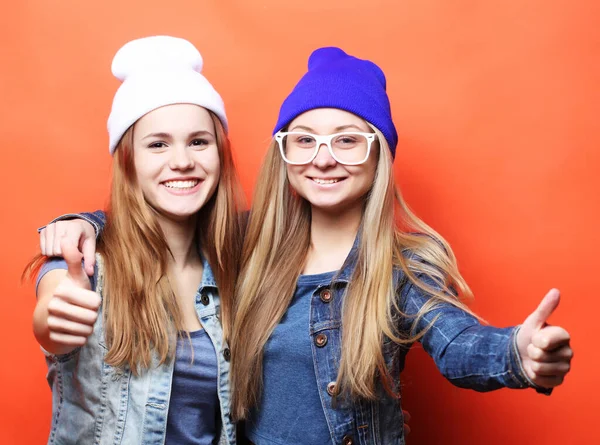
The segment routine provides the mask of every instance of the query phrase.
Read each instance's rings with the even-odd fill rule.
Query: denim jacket
[[[408,280],[403,272],[397,270],[394,274],[400,310],[410,318],[404,317],[401,322],[400,331],[413,335],[426,332],[419,340],[425,350],[434,360],[440,372],[454,385],[479,391],[490,391],[504,387],[511,388],[535,387],[523,370],[516,344],[516,337],[519,327],[499,328],[481,325],[475,317],[448,303],[441,304],[426,314],[412,331],[413,317],[429,298]],[[338,399],[334,401],[330,394],[335,387],[341,351],[341,327],[343,294],[350,281],[354,265],[352,259],[355,247],[344,267],[332,282],[325,282],[317,287],[311,299],[310,332],[313,340],[312,349],[318,387],[323,407],[334,444],[387,445],[403,445],[405,441],[403,429],[403,417],[400,397],[391,396],[379,382],[377,386],[378,399],[374,401],[364,400],[355,403]],[[383,344],[384,357],[392,376],[399,376],[403,369],[410,346],[399,345],[388,339]],[[401,381],[398,377],[390,388],[394,394],[399,394]],[[535,388],[542,392],[548,392],[540,388]]]
[[[379,397],[374,401],[365,400],[353,402],[339,398],[334,402],[332,396],[341,353],[341,327],[343,294],[351,278],[354,267],[353,257],[357,250],[354,246],[344,267],[332,282],[324,282],[318,286],[312,296],[310,306],[310,333],[312,340],[312,352],[321,402],[329,428],[333,444],[348,445],[405,445],[401,397],[394,397],[378,383],[377,390]],[[521,388],[534,387],[540,392],[550,392],[534,385],[523,370],[516,344],[516,337],[519,327],[499,328],[481,325],[475,317],[450,304],[441,304],[421,319],[415,330],[411,332],[412,320],[404,319],[401,331],[415,335],[431,326],[419,340],[425,350],[434,360],[441,373],[454,385],[483,392],[503,388]],[[418,287],[412,285],[401,271],[395,271],[394,281],[397,286],[398,299],[402,313],[414,316],[429,299]],[[410,346],[400,346],[387,339],[383,345],[384,356],[392,376],[400,376]],[[97,227],[103,225],[103,213],[96,212],[92,214],[72,215],[66,216],[83,218]],[[400,382],[398,377],[391,389],[393,393],[399,394]]]
[[[64,355],[55,355],[45,352],[48,369],[47,379],[52,389],[52,422],[48,444],[128,444],[152,445],[165,443],[174,359],[160,366],[155,357],[149,370],[135,377],[127,368],[123,370],[109,365],[103,360],[107,352],[101,309],[93,331],[84,346]],[[198,318],[210,338],[217,353],[218,372],[217,385],[222,423],[219,445],[236,445],[235,427],[229,419],[230,406],[229,379],[229,350],[223,343],[221,326],[218,318],[219,300],[216,284],[208,263],[204,259],[204,272],[201,284],[197,292],[195,305]],[[102,296],[103,288],[103,258],[97,254],[95,275],[96,281],[96,292]]]

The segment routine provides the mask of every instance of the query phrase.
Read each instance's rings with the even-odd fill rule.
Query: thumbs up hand
[[[560,299],[560,294],[557,289],[553,289],[548,292],[534,312],[529,315],[521,326],[516,339],[518,349],[524,369],[531,381],[542,388],[550,388],[560,385],[570,369],[570,363],[573,356],[573,352],[570,346],[570,335],[564,328],[547,324],[548,319],[558,306]]]
[[[47,322],[50,340],[64,346],[66,350],[71,350],[75,347],[84,345],[93,329],[101,302],[99,295],[92,291],[88,276],[82,266],[82,254],[75,243],[65,239],[61,243],[61,250],[68,267],[67,275],[56,288],[48,303],[48,315]]]

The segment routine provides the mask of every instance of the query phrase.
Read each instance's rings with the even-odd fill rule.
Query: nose
[[[174,146],[172,150],[171,156],[169,160],[169,167],[173,170],[186,170],[194,168],[194,162],[188,149],[186,146]]]
[[[326,143],[322,143],[318,149],[317,155],[313,161],[312,164],[319,168],[325,168],[337,165],[336,164],[336,161],[332,156],[328,147]]]

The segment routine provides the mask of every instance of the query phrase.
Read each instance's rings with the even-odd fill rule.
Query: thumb
[[[523,324],[534,329],[541,329],[546,323],[548,319],[558,306],[560,299],[560,292],[556,289],[551,289],[542,300],[537,308],[527,318]]]
[[[83,253],[85,268],[86,273],[90,276],[94,275],[95,256],[96,242],[95,237],[91,238],[85,238],[81,245],[81,250]]]
[[[90,287],[89,279],[83,269],[82,264],[82,260],[83,256],[76,245],[64,237],[61,241],[61,246],[62,254],[68,268],[67,275],[76,285],[89,289]]]

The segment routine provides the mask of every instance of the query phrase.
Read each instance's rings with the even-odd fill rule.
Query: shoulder
[[[419,248],[406,248],[401,251],[402,261],[394,267],[394,284],[399,306],[404,313],[416,313],[430,300],[440,300],[439,296],[443,297],[442,300],[453,300],[457,298],[457,292],[449,282],[448,275],[439,259],[437,252]],[[443,245],[439,244],[438,247],[443,249]]]

